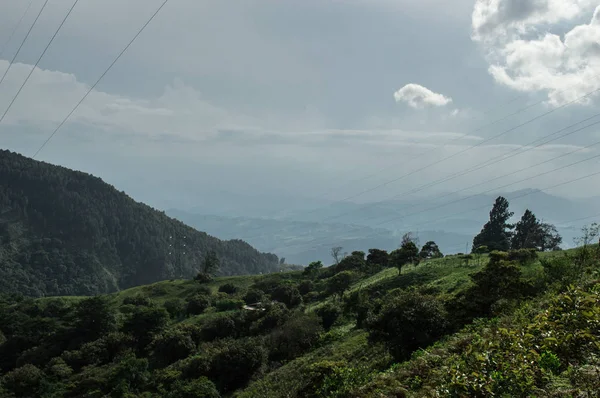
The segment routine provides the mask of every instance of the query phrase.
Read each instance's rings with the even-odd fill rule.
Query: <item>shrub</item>
[[[302,303],[302,297],[300,293],[296,287],[288,284],[278,286],[272,293],[270,297],[274,300],[284,303],[288,308],[292,308],[296,307]]]
[[[300,293],[303,297],[309,293],[314,289],[314,282],[311,280],[304,280],[298,285],[298,289]]]
[[[316,310],[317,315],[321,318],[322,324],[325,330],[329,330],[335,323],[341,314],[341,310],[339,306],[332,303],[328,303],[321,307]]]
[[[40,369],[33,365],[28,364],[6,373],[2,379],[2,387],[18,397],[31,397],[42,396],[41,391],[45,382],[45,374]]]
[[[276,303],[266,306],[266,307],[261,318],[252,325],[252,330],[256,333],[264,333],[269,331],[284,324],[288,320],[290,313],[286,306],[282,303]]]
[[[540,262],[544,270],[545,278],[547,284],[557,283],[561,287],[565,287],[569,284],[576,281],[582,274],[582,268],[567,255],[563,255],[550,258],[541,258]]]
[[[372,376],[371,372],[367,369],[363,367],[350,367],[345,362],[339,361],[335,362],[326,360],[312,364],[308,367],[307,371],[310,382],[301,392],[301,396],[341,398],[348,397],[354,389],[366,383]]]
[[[268,345],[271,351],[269,356],[274,360],[289,360],[298,357],[315,346],[319,339],[320,335],[323,331],[319,318],[314,315],[300,315],[289,320],[282,326],[271,333],[268,340]]]
[[[220,292],[225,293],[230,295],[234,294],[238,292],[238,287],[231,283],[227,283],[225,284],[220,286],[218,290]]]
[[[257,339],[245,339],[243,340],[232,340],[212,358],[210,366],[210,378],[215,381],[217,386],[221,392],[230,392],[243,386],[249,381],[251,377],[265,365],[267,358],[267,351]]]
[[[190,355],[195,350],[196,346],[190,335],[181,330],[173,329],[161,333],[156,336],[155,337],[151,345],[153,359],[155,363],[162,367],[166,366]]]
[[[152,341],[152,335],[161,331],[169,323],[169,315],[165,309],[160,307],[137,307],[136,311],[124,322],[123,329],[126,333],[130,333],[136,340],[139,348],[147,346]]]
[[[163,305],[169,314],[172,319],[178,319],[186,314],[186,304],[184,300],[177,298],[176,298],[165,301]]]
[[[138,295],[126,297],[123,301],[124,306],[125,305],[144,306],[152,306],[153,304],[152,300],[147,296],[140,294],[136,294]]]
[[[212,277],[210,274],[202,272],[199,272],[194,278],[195,281],[199,283],[207,283],[211,281],[212,281]]]
[[[356,274],[350,271],[344,271],[336,274],[327,280],[327,293],[334,295],[338,295],[339,297],[343,297],[344,292],[350,287],[355,278]]]
[[[210,298],[207,296],[198,294],[190,299],[187,304],[186,311],[188,315],[198,315],[203,313],[211,304]]]
[[[424,295],[414,291],[402,292],[397,296],[390,299],[385,303],[379,313],[370,317],[366,323],[370,341],[384,343],[393,357],[399,361],[409,358],[412,352],[420,348],[424,348],[438,339],[447,332],[447,314],[442,304],[436,297],[429,295]]]
[[[216,307],[219,312],[236,310],[242,308],[244,304],[245,303],[241,300],[235,299],[221,299],[223,300],[218,300],[216,303]]]
[[[235,322],[231,316],[224,315],[211,319],[204,324],[201,329],[201,335],[203,340],[207,341],[211,341],[222,338],[233,337],[236,335],[236,327]]]
[[[220,398],[221,396],[217,390],[213,382],[204,376],[197,379],[189,381],[176,381],[173,385],[173,387],[167,396],[169,398]]]
[[[509,251],[507,257],[509,261],[515,261],[520,264],[525,265],[533,263],[538,257],[537,250],[535,249],[520,249],[514,250]]]
[[[265,301],[266,296],[263,291],[262,291],[258,289],[251,289],[244,295],[243,299],[245,303],[249,305],[254,304]]]
[[[57,357],[50,360],[46,366],[45,370],[48,375],[53,378],[59,380],[63,380],[67,378],[73,374],[73,369],[69,366],[66,363],[61,357]]]

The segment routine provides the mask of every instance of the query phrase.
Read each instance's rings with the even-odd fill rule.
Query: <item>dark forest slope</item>
[[[276,255],[260,253],[243,241],[223,241],[193,229],[144,204],[137,202],[100,179],[91,175],[27,158],[8,151],[0,151],[0,292],[18,291],[28,295],[86,295],[106,292],[165,279],[194,276],[206,251],[214,250],[221,259],[221,275],[245,274],[274,271],[278,262]]]

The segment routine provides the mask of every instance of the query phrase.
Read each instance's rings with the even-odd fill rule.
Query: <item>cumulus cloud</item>
[[[489,72],[497,82],[516,90],[524,92],[546,92],[548,96],[548,103],[553,106],[558,106],[576,99],[600,87],[600,5],[595,8],[592,0],[477,0],[472,16],[473,40],[482,43],[490,63]],[[564,23],[571,23],[570,29],[562,35],[554,30],[564,29]],[[577,22],[587,15],[589,23]],[[591,96],[580,102],[591,103]]]
[[[395,102],[404,102],[413,108],[417,109],[421,109],[427,106],[438,106],[436,107],[444,106],[452,102],[452,99],[439,93],[434,92],[429,89],[418,84],[411,83],[406,85],[394,93]]]

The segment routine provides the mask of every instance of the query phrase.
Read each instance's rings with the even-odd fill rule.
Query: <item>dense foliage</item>
[[[208,273],[214,272],[220,261],[220,275],[251,274],[276,271],[278,263],[276,255],[260,253],[243,241],[222,241],[191,228],[143,204],[136,202],[100,179],[87,174],[33,160],[8,151],[0,151],[0,292],[20,292],[30,296],[59,295],[87,295],[114,291],[124,288],[171,278],[189,278],[200,271]]]

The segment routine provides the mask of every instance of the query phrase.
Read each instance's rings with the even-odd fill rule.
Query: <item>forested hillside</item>
[[[227,275],[269,272],[277,269],[278,259],[275,255],[261,253],[243,241],[222,241],[185,225],[148,206],[138,202],[94,176],[30,159],[9,151],[0,151],[0,292],[20,292],[30,296],[53,295],[87,295],[110,292],[125,288],[171,278],[190,277],[197,273],[202,259],[210,250],[216,252],[221,264],[220,275]]]

